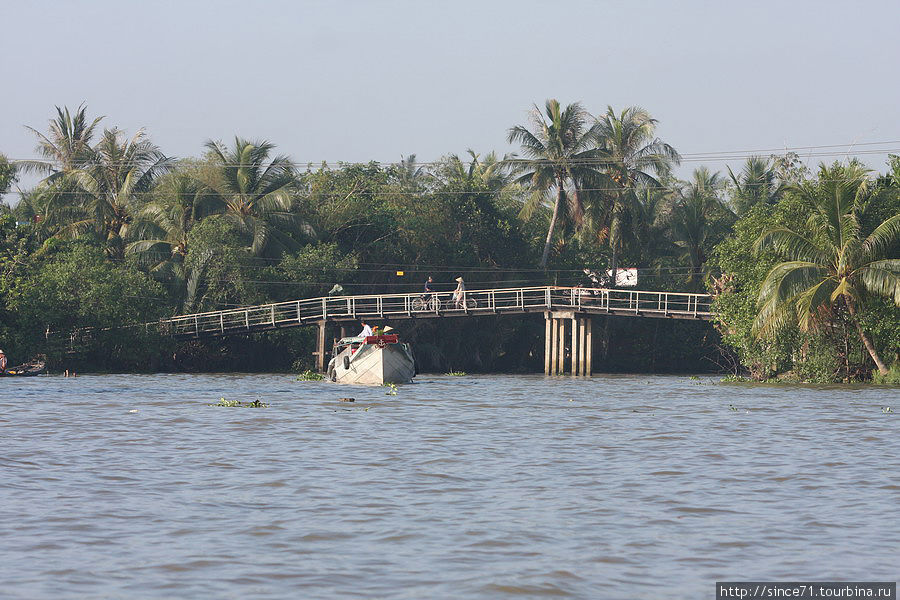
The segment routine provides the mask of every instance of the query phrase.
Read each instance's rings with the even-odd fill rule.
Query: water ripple
[[[112,375],[3,381],[0,391],[0,540],[0,586],[4,598],[485,598],[711,598],[713,581],[733,579],[816,579],[826,572],[847,580],[896,580],[895,555],[900,539],[895,509],[900,488],[900,444],[896,415],[880,409],[897,401],[895,388],[725,386],[710,378],[619,376],[583,379],[528,376],[422,377],[390,397],[382,389],[297,382],[285,375]],[[269,402],[267,409],[211,407],[220,398]]]

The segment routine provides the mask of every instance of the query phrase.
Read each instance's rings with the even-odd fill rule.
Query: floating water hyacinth
[[[264,403],[258,399],[250,402],[244,403],[238,400],[226,400],[223,396],[218,403],[213,404],[209,404],[209,406],[229,407],[239,407],[262,408],[268,407],[268,404]]]
[[[314,371],[310,370],[306,370],[298,375],[296,379],[298,381],[321,381],[325,379],[324,375]]]

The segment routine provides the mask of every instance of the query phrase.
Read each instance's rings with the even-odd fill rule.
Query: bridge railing
[[[707,316],[711,314],[712,297],[707,294],[655,291],[612,289],[569,288],[573,303],[579,307],[604,310],[620,313],[624,311],[639,314],[644,313]]]
[[[706,294],[542,286],[541,287],[511,288],[465,291],[465,303],[455,304],[452,292],[326,297],[292,301],[218,311],[177,316],[159,322],[164,331],[179,336],[191,335],[195,336],[261,329],[326,320],[359,320],[403,317],[503,313],[561,309],[586,310],[592,312],[673,314],[696,317],[710,314],[711,297]]]

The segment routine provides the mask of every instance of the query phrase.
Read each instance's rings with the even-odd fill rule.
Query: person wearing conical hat
[[[463,307],[464,303],[465,291],[465,286],[463,278],[460,276],[455,279],[458,283],[457,288],[454,290],[453,295],[454,307],[458,309]]]

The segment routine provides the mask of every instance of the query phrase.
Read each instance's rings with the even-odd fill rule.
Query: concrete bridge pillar
[[[547,311],[545,315],[545,375],[561,375],[567,372],[574,376],[590,376],[592,371],[592,322],[589,315],[579,314],[574,311]]]
[[[316,368],[319,373],[324,373],[325,369],[325,364],[326,350],[325,346],[326,338],[326,327],[327,323],[325,320],[317,321],[317,333],[316,350],[314,354],[316,357]]]

